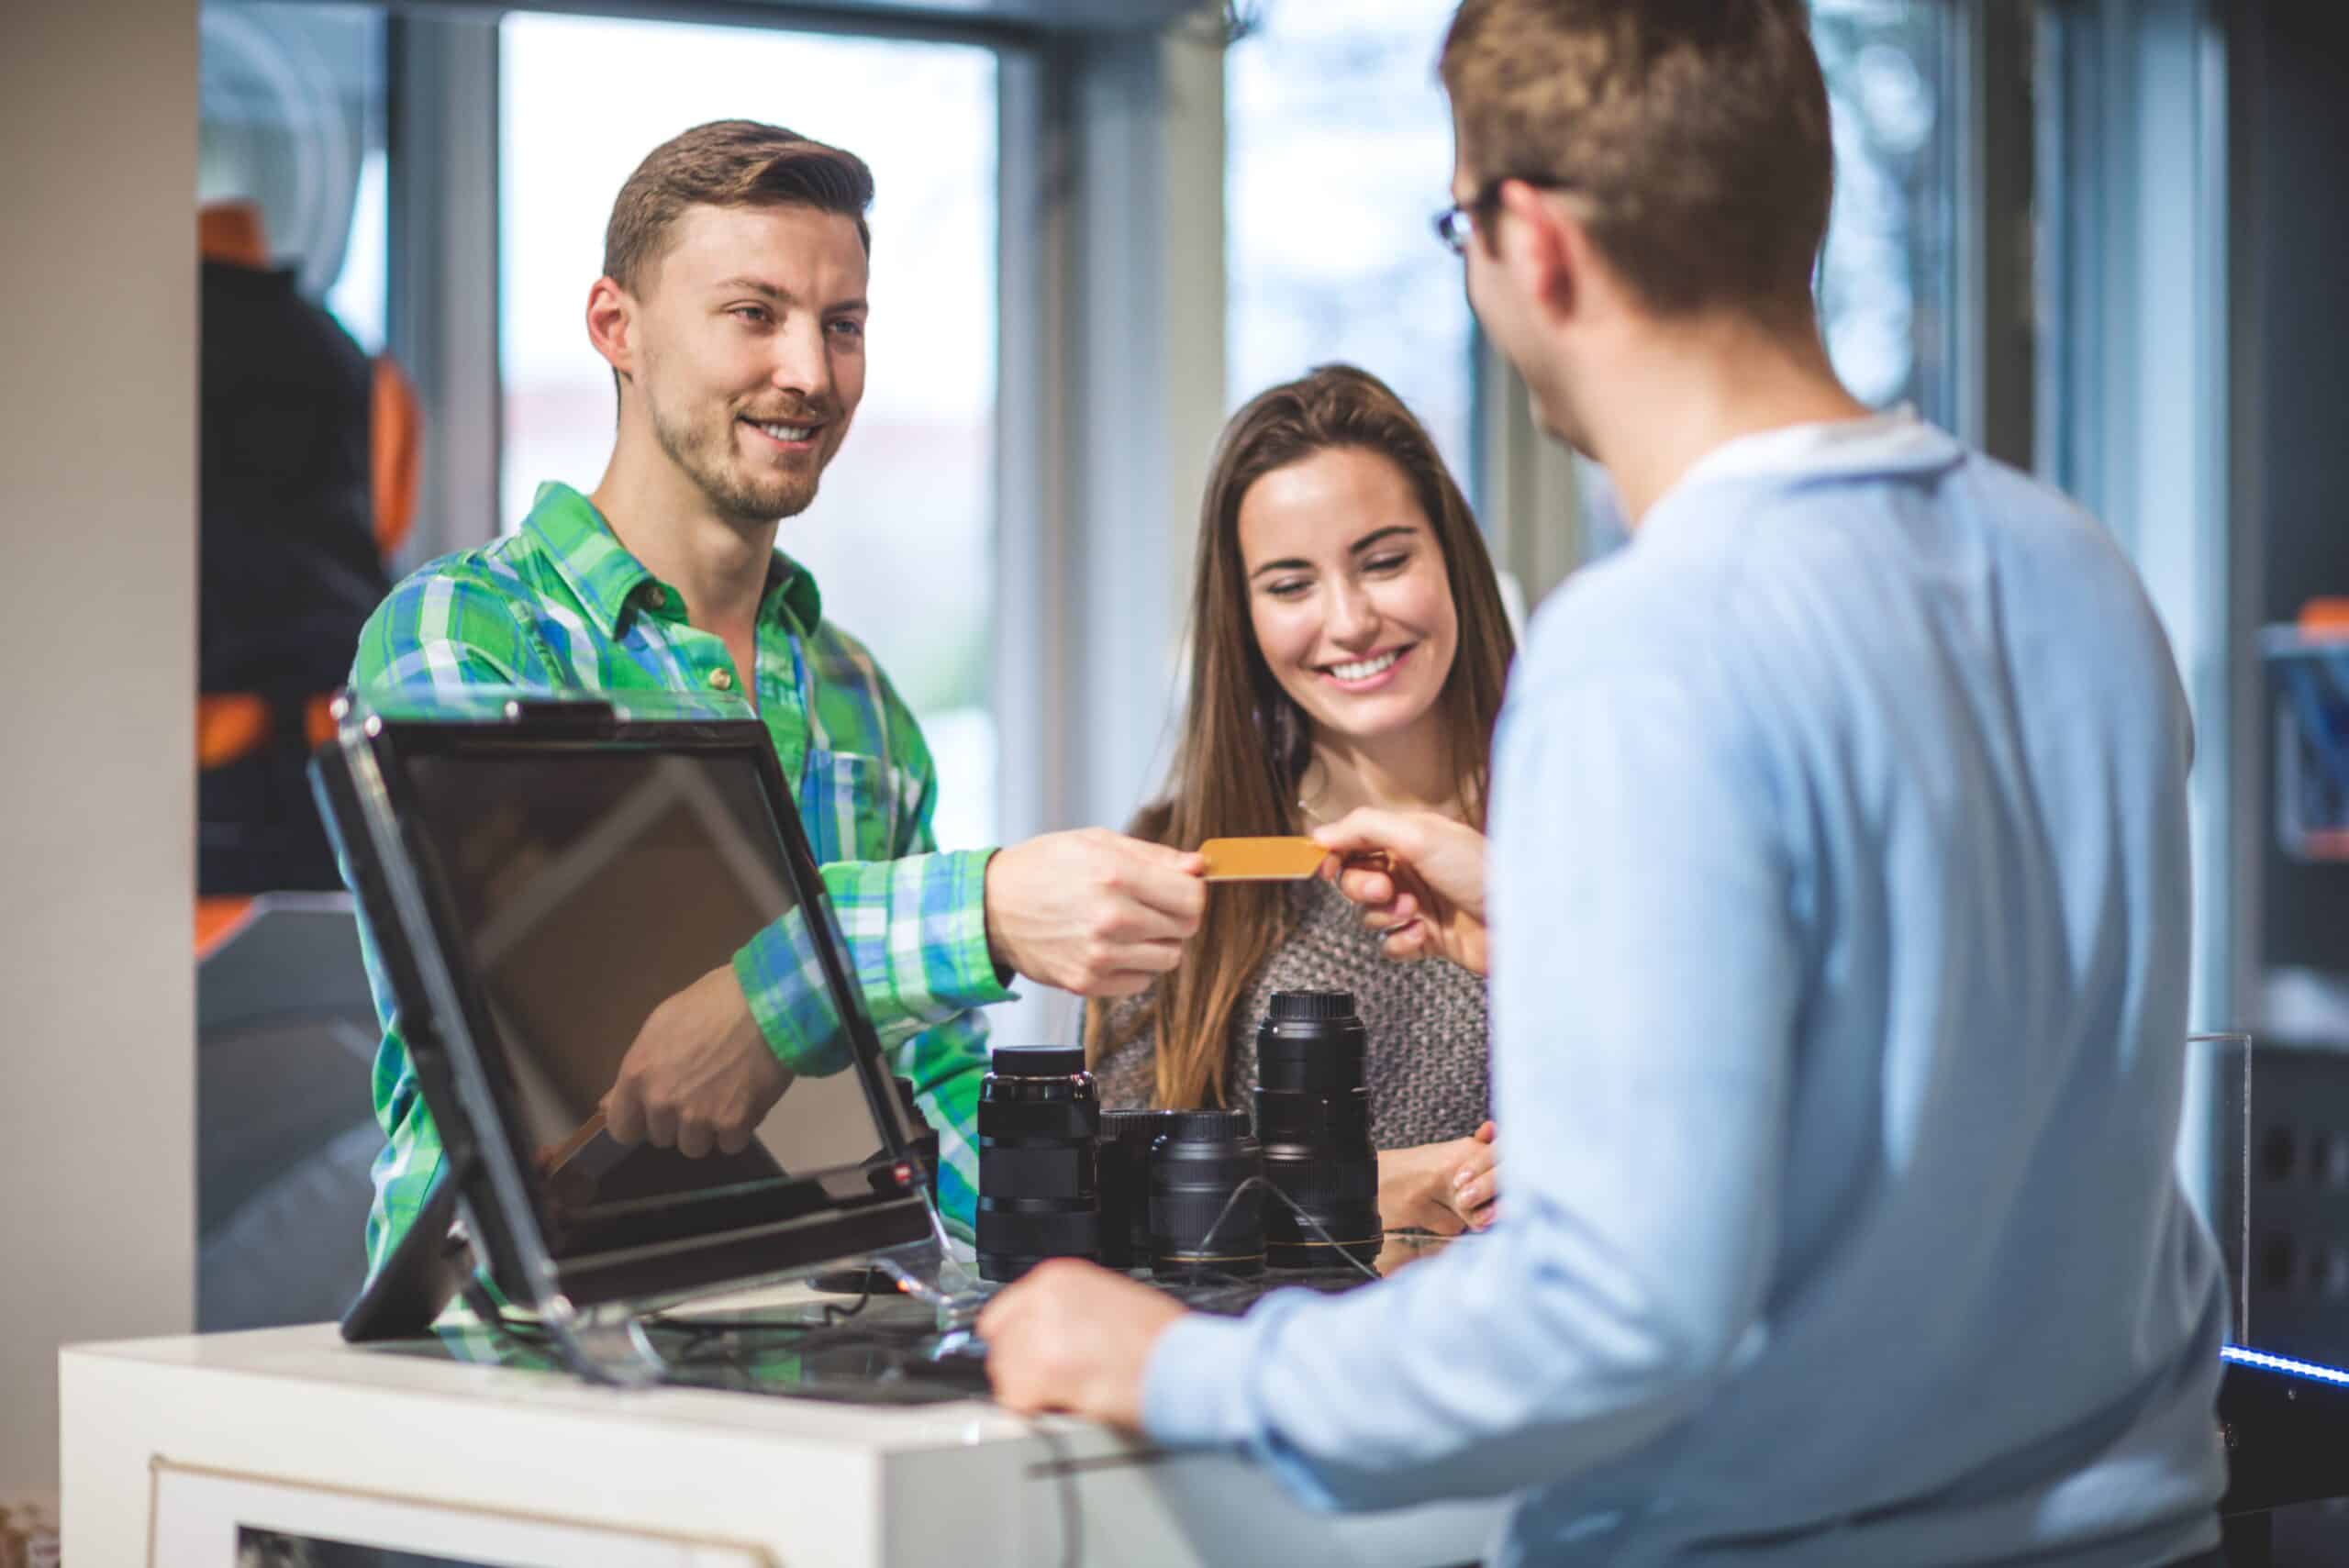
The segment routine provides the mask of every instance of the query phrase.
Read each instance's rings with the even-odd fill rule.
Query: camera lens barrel
[[[1151,1147],[1174,1112],[1141,1109],[1109,1111],[1102,1113],[1098,1161],[1102,1239],[1101,1261],[1108,1266],[1124,1269],[1147,1268],[1151,1261],[1149,1210],[1149,1158]]]
[[[1350,993],[1340,991],[1275,992],[1258,1032],[1257,1130],[1270,1183],[1290,1201],[1269,1204],[1264,1218],[1267,1264],[1275,1269],[1344,1267],[1349,1257],[1366,1266],[1374,1264],[1384,1240],[1377,1207],[1376,1153],[1370,1141],[1366,1073],[1367,1036]]]
[[[1197,1279],[1206,1276],[1254,1277],[1265,1268],[1264,1194],[1261,1188],[1241,1193],[1241,1185],[1264,1173],[1264,1152],[1244,1111],[1194,1110],[1170,1113],[1149,1154],[1149,1217],[1152,1272],[1160,1279]]]
[[[1065,1256],[1098,1259],[1102,1246],[1097,1145],[1101,1119],[1097,1090],[1078,1047],[996,1047],[978,1103],[979,1191],[975,1218],[976,1261],[981,1278],[999,1282],[1015,1279],[1047,1258]]]

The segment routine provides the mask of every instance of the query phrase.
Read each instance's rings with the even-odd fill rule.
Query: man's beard
[[[742,526],[761,526],[802,513],[815,499],[824,455],[807,470],[774,468],[740,472],[734,445],[736,419],[729,413],[713,439],[709,433],[683,422],[673,422],[657,404],[651,407],[656,438],[666,454],[700,488],[721,517]]]

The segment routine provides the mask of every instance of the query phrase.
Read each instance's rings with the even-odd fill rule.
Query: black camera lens
[[[1097,1148],[1100,1113],[1095,1079],[1085,1071],[1082,1048],[1000,1047],[994,1049],[978,1105],[979,1187],[975,1221],[977,1267],[983,1279],[1000,1282],[1013,1280],[1047,1258],[1067,1256],[1098,1259],[1101,1248]]]
[[[1195,1110],[1170,1113],[1149,1157],[1150,1243],[1153,1273],[1160,1279],[1197,1279],[1208,1275],[1252,1277],[1265,1269],[1264,1196],[1262,1187],[1241,1193],[1242,1184],[1264,1173],[1264,1154],[1243,1111]]]
[[[1259,1031],[1256,1122],[1268,1179],[1290,1202],[1274,1201],[1266,1207],[1264,1222],[1267,1264],[1276,1270],[1345,1267],[1347,1258],[1373,1266],[1385,1239],[1377,1209],[1376,1154],[1371,1143],[1365,1073],[1367,1037],[1350,992],[1286,991],[1275,993]]]
[[[1173,1113],[1152,1110],[1104,1111],[1098,1153],[1098,1173],[1102,1231],[1101,1261],[1108,1266],[1130,1270],[1150,1266],[1148,1166],[1150,1148]]]
[[[937,1203],[941,1141],[937,1129],[930,1126],[918,1106],[915,1086],[911,1080],[899,1076],[892,1080],[911,1146],[925,1175],[925,1183],[933,1204]]]

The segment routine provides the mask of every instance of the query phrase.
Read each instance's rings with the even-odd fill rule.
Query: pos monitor
[[[449,1208],[461,1210],[478,1258],[507,1299],[558,1325],[606,1303],[635,1308],[713,1288],[873,1257],[934,1268],[939,1233],[916,1152],[791,796],[762,724],[712,715],[681,699],[628,694],[607,702],[484,692],[341,705],[337,740],[319,752],[313,775],[375,946],[379,972],[446,1152],[434,1203],[345,1322],[347,1338],[421,1331],[464,1266],[447,1244]],[[601,1129],[600,1106],[657,1007],[726,970],[750,978],[793,970],[820,980],[790,1011],[797,1073],[738,1152],[620,1144]]]

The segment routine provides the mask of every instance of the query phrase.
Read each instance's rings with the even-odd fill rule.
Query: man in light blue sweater
[[[1511,682],[1495,774],[1489,863],[1470,830],[1432,818],[1359,813],[1324,834],[1334,849],[1385,848],[1398,872],[1347,875],[1394,950],[1489,967],[1505,1193],[1492,1230],[1346,1297],[1278,1294],[1238,1321],[1187,1316],[1141,1287],[1082,1264],[1051,1265],[993,1302],[981,1324],[1002,1398],[1134,1425],[1162,1442],[1242,1447],[1305,1497],[1341,1507],[1517,1493],[1499,1562],[1878,1567],[2009,1563],[2155,1568],[2210,1552],[2224,1471],[2213,1409],[2226,1318],[2217,1251],[2175,1184],[2191,904],[2185,811],[2192,730],[2166,643],[2132,571],[2098,525],[2057,495],[1904,415],[1872,416],[1840,387],[1820,346],[1808,289],[1831,186],[1827,106],[1800,0],[1467,0],[1442,59],[1459,137],[1453,238],[1481,322],[1523,373],[1543,424],[1609,466],[1635,528],[1631,544],[1546,604]]]

